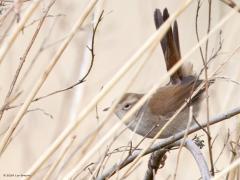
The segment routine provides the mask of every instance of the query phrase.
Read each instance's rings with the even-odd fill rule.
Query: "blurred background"
[[[153,16],[155,8],[163,9],[167,7],[170,13],[175,12],[185,1],[175,1],[159,0],[145,1],[141,0],[121,1],[114,0],[112,1],[99,1],[94,8],[74,37],[36,96],[41,97],[53,92],[69,87],[84,77],[91,64],[91,53],[87,47],[91,47],[93,29],[103,9],[103,16],[95,34],[94,49],[95,58],[90,72],[84,82],[70,89],[39,100],[31,104],[13,135],[10,143],[0,159],[0,179],[19,179],[19,177],[5,177],[4,174],[24,174],[69,124],[75,121],[78,113],[82,111],[129,59],[146,41],[155,31]],[[0,122],[0,129],[1,139],[20,109],[18,105],[25,101],[34,85],[52,59],[63,41],[67,38],[70,31],[89,1],[85,0],[79,1],[75,0],[69,1],[57,0],[50,10],[26,58],[13,92],[13,96],[20,93],[10,104],[11,109],[5,110]],[[239,20],[240,14],[236,13],[222,28],[209,39],[208,53],[209,57],[218,51],[217,55],[211,62],[208,69],[209,73],[214,72],[222,63],[231,58],[221,69],[217,75],[219,77],[215,83],[210,89],[210,117],[226,112],[232,108],[239,106],[240,95],[238,82],[240,77],[239,51],[240,41],[239,35],[240,25]],[[119,120],[114,114],[91,143],[85,141],[86,136],[100,124],[106,115],[103,109],[110,106],[118,97],[135,70],[134,66],[116,85],[88,116],[84,120],[65,142],[66,146],[74,135],[75,139],[49,179],[60,179],[70,171]],[[34,33],[50,1],[42,1],[38,7],[19,34],[0,66],[0,102],[2,106],[23,56],[32,39]],[[233,160],[233,148],[238,147],[239,129],[239,117],[236,116],[228,120],[217,124],[211,127],[214,166],[216,172],[220,171]],[[147,62],[128,91],[142,93],[148,92],[161,78],[167,72],[160,44],[148,58]],[[0,1],[1,14],[0,33],[0,47],[2,48],[18,25],[17,19],[18,15],[21,21],[23,15],[31,5],[33,1],[24,1],[18,5],[19,1]],[[177,19],[178,23],[182,56],[188,52],[197,42],[195,25],[198,1],[194,1]],[[93,167],[95,163],[99,162],[108,148],[110,153],[117,148],[127,146],[131,140],[134,147],[143,137],[126,130],[111,144],[112,139],[105,143],[85,165],[93,163],[89,168]],[[200,173],[193,158],[187,150],[183,149],[180,159],[177,175],[177,179],[199,179]],[[156,179],[172,179],[176,167],[177,149],[167,153],[167,159],[163,168],[159,170]],[[232,9],[221,1],[212,1],[211,28],[215,27]],[[208,1],[201,1],[198,19],[198,30],[200,38],[207,34],[208,20]],[[32,179],[42,179],[51,165],[65,148],[63,144],[43,166]],[[149,156],[145,156],[139,165],[127,179],[142,179],[145,173]],[[187,60],[193,64],[194,73],[198,74],[203,67],[199,49]],[[107,169],[124,157],[128,153],[120,151],[111,155],[104,168]],[[206,143],[202,150],[209,165],[209,156],[206,135],[200,131],[190,137],[194,137],[197,133]],[[203,101],[201,112],[198,118],[201,121],[206,121],[206,105]],[[83,179],[91,176],[87,167],[76,179]],[[144,148],[150,143],[148,138],[139,147]],[[123,124],[118,132],[125,129]],[[117,180],[117,174],[111,178]],[[9,11],[6,18],[2,18]],[[238,149],[236,154],[235,159],[238,155]],[[100,174],[105,170],[101,169]],[[118,173],[123,173],[124,169]]]

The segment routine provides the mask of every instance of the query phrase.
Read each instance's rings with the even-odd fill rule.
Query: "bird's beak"
[[[105,108],[104,107],[103,111],[107,111],[111,108],[109,107]]]

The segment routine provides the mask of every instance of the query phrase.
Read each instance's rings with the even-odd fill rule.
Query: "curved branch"
[[[187,139],[184,144],[185,148],[189,150],[193,156],[197,164],[201,174],[201,179],[206,180],[210,180],[211,176],[209,172],[209,170],[207,164],[203,155],[199,148],[191,139]]]

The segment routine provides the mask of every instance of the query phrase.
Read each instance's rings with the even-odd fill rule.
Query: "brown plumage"
[[[180,48],[178,32],[178,26],[176,20],[174,23],[173,29],[173,31],[171,26],[162,40],[161,43],[161,45],[165,59],[167,71],[169,71],[181,58]],[[154,19],[155,25],[157,29],[161,27],[162,24],[169,18],[169,14],[167,9],[164,9],[163,14],[163,16],[159,9],[156,9],[154,13]],[[175,84],[180,83],[183,77],[182,68],[179,68],[171,77],[171,83]]]
[[[190,71],[184,71],[184,67],[182,67],[174,73],[170,78],[170,83],[165,86],[159,88],[155,94],[153,94],[151,98],[133,115],[129,121],[124,123],[132,130],[143,136],[151,138],[155,136],[159,131],[169,120],[172,116],[186,101],[199,86],[202,82],[202,80],[199,80],[194,76],[185,72],[192,72]],[[178,26],[175,20],[173,28],[170,28],[161,42],[161,46],[164,54],[166,65],[167,70],[170,70],[181,58],[179,38],[178,35]],[[170,136],[185,129],[187,125],[189,117],[189,104],[177,115],[175,120],[164,130],[159,138],[165,138]],[[126,93],[120,101],[117,106],[115,110],[115,114],[121,119],[141,98],[145,94],[130,93]],[[164,8],[163,15],[159,9],[156,9],[154,13],[154,21],[157,29],[168,19],[169,15],[168,10]],[[204,89],[202,89],[193,97],[189,103],[192,104],[193,106],[193,115],[196,116],[199,111],[199,101]]]
[[[197,80],[196,82],[196,78],[192,76],[189,76],[191,77],[185,79],[184,83],[180,84],[175,84],[166,86],[159,88],[157,92],[153,95],[149,101],[149,106],[152,113],[160,115],[163,115],[169,112],[174,112],[178,110],[185,102],[191,95],[197,87],[201,84],[202,80]],[[193,103],[198,98],[194,98],[191,102]]]

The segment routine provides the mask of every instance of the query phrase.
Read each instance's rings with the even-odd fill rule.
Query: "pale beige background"
[[[24,173],[56,138],[59,134],[90,101],[113,76],[140,47],[155,30],[153,19],[153,9],[167,7],[171,13],[178,8],[183,1],[154,0],[150,1],[138,0],[113,1],[106,1],[101,5],[105,12],[104,17],[99,27],[96,37],[96,55],[93,68],[85,83],[74,89],[67,92],[55,95],[33,104],[29,109],[40,108],[53,115],[53,120],[39,111],[29,113],[25,115],[16,135],[1,159],[0,168],[0,180],[3,173]],[[88,66],[89,58],[88,51],[85,47],[91,34],[90,30],[92,14],[64,53],[59,62],[38,94],[39,96],[70,85],[81,77]],[[64,16],[58,17],[56,21],[52,18],[47,19],[27,60],[25,71],[30,62],[45,36],[49,33],[49,29],[55,21],[55,25],[46,44],[51,44],[65,37],[80,14],[88,1],[79,1],[75,0],[69,1],[59,0],[49,14],[64,14]],[[2,102],[13,76],[20,57],[23,53],[36,26],[31,26],[23,31],[0,67],[0,97]],[[212,115],[222,112],[239,105],[239,87],[232,83],[218,80],[211,90],[210,109]],[[153,54],[135,82],[130,88],[132,92],[147,92],[166,72],[160,45]],[[221,62],[227,58],[234,49],[240,45],[239,31],[240,29],[239,14],[237,14],[222,28],[224,41],[221,55],[211,64],[210,71],[214,70]],[[196,1],[178,18],[182,54],[184,54],[196,44],[195,26]],[[29,75],[21,88],[23,93],[17,102],[22,102],[45,67],[49,62],[59,46],[58,42],[39,56],[30,76]],[[218,155],[225,141],[228,128],[230,128],[231,137],[234,141],[238,118],[233,119],[212,127],[213,137],[217,136],[214,148],[214,160]],[[199,173],[192,157],[184,150],[182,154],[178,174],[178,179],[199,179]],[[102,109],[108,106],[117,98],[131,73],[130,71],[99,105],[100,121],[104,116]],[[221,72],[220,76],[226,76],[234,80],[239,81],[239,53],[237,53]],[[78,135],[75,147],[91,129],[97,125],[96,115],[93,111],[76,132]],[[219,1],[213,1],[212,20],[213,27],[225,15],[231,10]],[[165,179],[174,172],[176,161],[176,153],[170,152],[164,169],[159,170],[159,178]],[[207,10],[206,1],[204,7],[201,7],[199,25],[201,37],[206,32]],[[5,130],[16,114],[18,109],[8,110],[0,124],[1,133]],[[218,171],[224,168],[229,161],[230,154],[228,145],[216,166]],[[193,63],[195,73],[200,71],[202,64],[198,51],[188,60]],[[127,130],[118,140],[114,147],[124,146],[128,143],[131,132]],[[147,164],[145,160],[138,169],[128,179],[141,179]],[[209,55],[218,44],[219,35],[211,38]],[[119,120],[114,116],[101,133],[100,137]],[[73,166],[67,166],[58,176],[64,175]],[[137,134],[133,141],[134,145],[141,139]],[[40,16],[40,9],[36,15],[30,22]],[[49,1],[44,1],[41,5],[43,9]],[[28,7],[29,3],[23,5],[22,12]],[[208,158],[206,146],[203,150]],[[203,112],[200,116],[203,120],[205,116]],[[36,179],[41,179],[39,175]],[[113,162],[119,158],[118,156]]]

